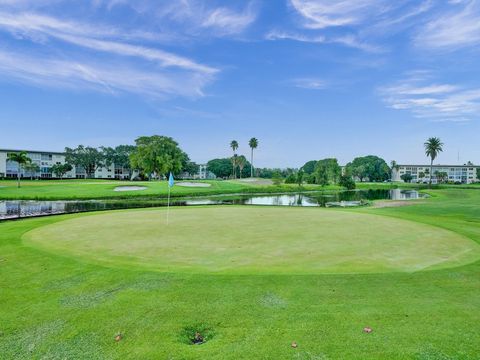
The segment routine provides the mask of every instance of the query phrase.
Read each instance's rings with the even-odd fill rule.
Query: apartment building
[[[463,165],[434,165],[432,173],[432,183],[436,184],[438,181],[436,174],[439,173],[443,173],[447,174],[446,179],[449,182],[469,184],[475,182],[480,181],[477,177],[477,171],[480,167],[471,163]],[[427,183],[430,179],[430,165],[398,165],[397,167],[392,169],[392,181],[403,181],[401,176],[405,174],[410,174],[412,177],[412,182]]]
[[[20,176],[24,178],[52,178],[56,176],[51,172],[51,167],[56,164],[65,164],[65,154],[60,152],[36,151],[28,150],[24,150],[33,163],[37,164],[39,168],[39,171],[32,173],[21,168]],[[8,160],[8,153],[15,153],[23,150],[5,149],[0,149],[0,178],[17,178],[18,164]],[[128,170],[114,164],[110,164],[112,165],[99,168],[95,171],[94,177],[100,179],[130,179],[130,173]],[[63,176],[67,179],[80,178],[85,178],[87,177],[84,169],[77,167]]]

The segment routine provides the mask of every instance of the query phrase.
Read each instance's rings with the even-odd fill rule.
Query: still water
[[[344,191],[328,193],[322,192],[297,193],[293,194],[263,195],[212,196],[206,197],[171,199],[171,206],[217,205],[254,205],[320,207],[342,207],[359,206],[370,200],[390,199],[395,200],[406,200],[417,199],[425,195],[413,190],[407,190],[396,189],[392,190],[374,190]],[[7,219],[79,212],[121,209],[166,206],[166,201],[162,199],[152,199],[142,200],[100,200],[78,201],[32,201],[18,200],[0,201],[0,220]]]

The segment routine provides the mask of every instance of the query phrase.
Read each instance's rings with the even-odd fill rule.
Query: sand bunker
[[[141,186],[119,186],[115,188],[114,191],[118,192],[131,191],[138,191],[147,189],[147,187]]]

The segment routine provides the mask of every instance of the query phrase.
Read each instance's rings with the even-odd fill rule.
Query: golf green
[[[110,266],[146,268],[170,272],[241,273],[281,273],[288,274],[408,272],[457,266],[480,259],[480,246],[473,241],[456,233],[433,226],[384,216],[346,211],[322,209],[255,207],[233,207],[196,207],[171,209],[169,226],[166,222],[166,209],[119,211],[77,217],[37,228],[24,235],[23,239],[26,244],[52,252]]]

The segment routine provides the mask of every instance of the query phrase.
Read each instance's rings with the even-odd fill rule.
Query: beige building
[[[477,177],[477,171],[480,167],[469,163],[465,165],[433,165],[432,183],[438,183],[436,173],[446,173],[448,182],[469,184],[475,182],[480,181]],[[421,183],[428,183],[430,179],[430,165],[398,165],[397,167],[392,169],[392,181],[403,181],[401,176],[405,174],[410,174],[412,177],[412,182]]]

